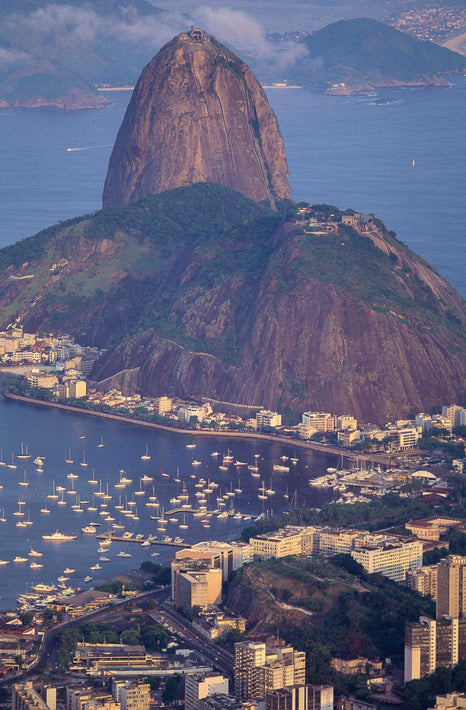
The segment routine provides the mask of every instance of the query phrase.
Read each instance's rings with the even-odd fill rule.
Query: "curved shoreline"
[[[322,453],[343,456],[352,460],[358,460],[379,463],[385,465],[390,465],[390,456],[379,454],[370,455],[349,451],[335,447],[327,446],[314,442],[288,438],[284,436],[246,432],[223,431],[196,429],[184,429],[165,425],[153,422],[148,422],[120,415],[88,410],[83,408],[31,398],[2,390],[2,394],[5,398],[25,403],[53,408],[68,412],[82,414],[145,427],[153,428],[167,432],[186,435],[221,437],[241,439],[253,439],[271,442],[277,442],[295,447],[313,450]]]

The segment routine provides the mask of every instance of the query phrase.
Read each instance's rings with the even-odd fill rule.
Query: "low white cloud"
[[[5,69],[11,69],[19,65],[29,58],[29,55],[22,51],[18,49],[12,48],[0,48],[0,70]]]
[[[193,13],[193,19],[210,34],[214,35],[218,40],[233,46],[239,51],[245,51],[256,56],[261,59],[266,59],[273,56],[275,49],[267,39],[265,30],[262,25],[241,11],[237,11],[224,8],[215,9],[207,6],[202,6]]]
[[[189,18],[176,11],[164,13],[162,17],[155,15],[139,16],[136,10],[129,3],[124,13],[118,19],[98,16],[91,8],[74,7],[70,4],[51,3],[28,14],[13,13],[6,18],[5,25],[13,39],[23,33],[28,33],[42,37],[49,35],[64,36],[68,34],[85,42],[93,42],[105,37],[113,37],[121,41],[155,52],[175,35],[188,29],[190,24],[197,24],[220,41],[229,45],[240,55],[254,58],[259,63],[263,63],[282,72],[292,65],[306,54],[305,47],[293,42],[276,44],[270,41],[263,26],[245,12],[226,8],[214,8],[207,5],[203,5],[193,10]]]
[[[288,42],[277,44],[271,41],[267,36],[265,28],[256,20],[249,16],[245,12],[223,8],[214,8],[205,5],[198,8],[193,14],[193,20],[210,34],[214,35],[218,40],[231,46],[240,54],[245,53],[255,58],[260,62],[266,62],[279,71],[284,71],[306,55],[307,51],[305,47],[296,43]]]

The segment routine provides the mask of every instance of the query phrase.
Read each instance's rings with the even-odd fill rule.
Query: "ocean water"
[[[268,96],[279,120],[287,150],[293,198],[313,203],[324,202],[374,213],[409,246],[433,265],[462,295],[466,297],[466,260],[464,246],[466,231],[465,171],[466,159],[466,77],[452,77],[450,89],[384,90],[370,97],[329,97],[302,90],[268,90]],[[109,156],[130,95],[124,92],[110,94],[113,104],[104,110],[66,113],[55,111],[0,111],[0,152],[2,159],[0,178],[0,245],[10,244],[58,221],[99,209]]]

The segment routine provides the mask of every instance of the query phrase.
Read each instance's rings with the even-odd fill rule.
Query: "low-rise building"
[[[436,702],[434,706],[427,709],[429,710],[454,710],[457,708],[462,709],[466,709],[466,694],[460,693],[449,693],[444,695],[436,696]]]

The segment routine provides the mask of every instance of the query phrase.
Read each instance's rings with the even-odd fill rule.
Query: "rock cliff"
[[[0,251],[0,328],[20,314],[27,328],[72,332],[79,341],[109,348],[92,377],[111,385],[155,395],[166,394],[269,407],[296,416],[308,408],[356,415],[360,420],[380,423],[447,402],[466,400],[466,305],[462,299],[432,268],[377,223],[364,233],[340,223],[328,236],[314,235],[295,215],[276,213],[220,185],[200,184],[144,198],[139,202],[61,224],[29,239]]]
[[[247,66],[231,52],[214,39],[199,30],[179,35],[165,45],[143,71],[138,81],[122,124],[111,156],[103,194],[103,208],[127,204],[147,194],[154,194],[200,182],[210,182],[224,185],[257,201],[267,200],[273,208],[279,201],[290,197],[285,151],[277,120],[259,83]]]

